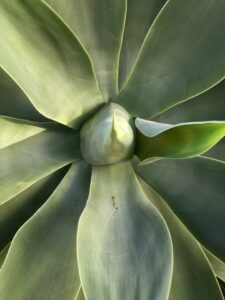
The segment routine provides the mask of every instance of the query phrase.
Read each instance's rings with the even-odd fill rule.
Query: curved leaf
[[[28,138],[33,136],[44,131],[45,129],[44,125],[41,125],[44,123],[36,123],[14,118],[6,117],[1,117],[0,115],[0,126],[1,130],[0,137],[0,149],[2,149],[7,147],[18,142],[25,140]]]
[[[57,128],[57,130],[53,128],[41,132],[24,140],[9,146],[0,150],[0,164],[1,168],[0,177],[0,188],[1,192],[0,205],[20,193],[39,180],[68,164],[76,160],[80,159],[79,142],[79,137],[74,131],[69,129],[67,130]]]
[[[180,299],[185,300],[202,299],[207,300],[218,299],[222,300],[223,298],[217,282],[209,264],[201,248],[198,243],[176,216],[166,204],[160,196],[153,191],[150,186],[141,181],[142,188],[149,199],[158,209],[164,218],[169,228],[173,243],[174,263],[172,282],[170,293],[169,300],[176,300]]]
[[[6,116],[29,120],[36,121],[46,121],[47,119],[39,113],[33,106],[29,100],[26,96],[9,76],[0,68],[0,115],[4,115]]]
[[[225,138],[223,138],[218,144],[203,155],[205,156],[219,160],[224,161],[225,161]]]
[[[214,121],[182,123],[174,125],[154,122],[136,118],[135,123],[138,130],[137,133],[136,153],[141,160],[146,160],[142,163],[147,163],[157,158],[175,158],[179,159],[197,156],[207,151],[225,136],[225,122]]]
[[[166,123],[171,123],[188,122],[203,121],[214,120],[221,121],[225,120],[225,107],[224,103],[225,95],[225,80],[217,85],[206,92],[186,102],[180,104],[174,107],[154,118],[154,121]],[[225,161],[225,143],[224,145],[225,139],[223,139],[206,153],[203,155]]]
[[[83,1],[77,0],[66,0],[62,1],[54,0],[46,0],[74,31],[76,35],[89,53],[94,66],[101,90],[105,99],[108,99],[112,97],[117,93],[118,71],[119,50],[120,51],[126,9],[126,0],[87,0]]]
[[[61,169],[37,182],[27,189],[15,197],[0,206],[0,251],[11,241],[16,232],[43,204],[47,200],[59,183],[65,174],[68,168],[67,167]]]
[[[145,166],[136,166],[136,172],[158,192],[169,205],[177,215],[203,245],[224,262],[225,262],[225,187],[224,183],[225,177],[225,163],[209,158],[200,157],[186,160],[165,160],[157,161]]]
[[[0,251],[0,270],[4,262],[8,252],[10,245],[9,243],[4,249]]]
[[[16,299],[20,300],[29,299],[46,299],[50,300],[57,299],[63,299],[74,300],[77,291],[80,285],[76,256],[76,229],[79,217],[87,199],[90,179],[90,169],[85,163],[81,162],[73,165],[58,187],[49,199],[23,227],[17,233],[12,243],[5,261],[0,272],[0,292],[2,300]]]
[[[172,267],[172,253],[171,242],[167,227],[158,212],[148,201],[142,190],[129,162],[124,162],[112,165],[93,167],[91,186],[88,202],[80,219],[78,227],[78,263],[81,281],[84,292],[87,299],[110,300],[126,300],[145,299],[164,300],[167,298],[170,286]]]
[[[210,252],[205,249],[202,250],[204,250],[207,257],[217,277],[221,279],[221,280],[225,282],[225,263],[223,262]]]
[[[166,0],[138,0],[140,1],[132,0],[127,0],[127,13],[122,45],[120,58],[119,81],[120,88],[124,82],[129,74],[134,64],[140,50],[141,46],[148,31],[152,23],[162,7],[165,4]]]
[[[190,122],[203,121],[214,120],[221,121],[225,120],[225,107],[224,103],[225,95],[225,80],[224,80],[212,88],[205,92],[200,95],[193,98],[188,101],[179,104],[171,108],[154,118],[154,121],[158,122],[167,123],[173,123],[171,124],[177,123]]]
[[[169,0],[166,4],[151,28],[146,38],[140,54],[132,73],[120,94],[114,101],[124,105],[132,115],[147,118],[152,117],[157,114],[180,102],[191,98],[213,86],[224,78],[225,74],[225,54],[224,50],[225,44],[225,20],[224,16],[225,6],[225,2],[221,0],[191,0],[187,1],[183,0]]]
[[[26,94],[36,109],[46,117],[71,126],[76,126],[76,123],[88,113],[100,105],[103,101],[100,96],[91,64],[88,57],[75,37],[72,33],[54,13],[40,0],[16,0],[12,1],[2,0],[0,3],[0,64]]]

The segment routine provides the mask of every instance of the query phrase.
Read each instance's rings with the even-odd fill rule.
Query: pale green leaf
[[[0,164],[1,168],[0,177],[0,190],[1,190],[0,205],[20,193],[39,180],[68,164],[76,160],[80,159],[79,144],[79,137],[73,130],[69,129],[52,128],[43,131],[22,141],[18,142],[0,150]]]
[[[225,1],[221,0],[169,0],[161,11],[151,28],[145,41],[132,73],[120,94],[114,101],[124,105],[132,115],[144,118],[150,118],[176,104],[179,102],[187,100],[208,89],[223,79],[225,75],[225,54],[224,50],[225,44],[225,20],[224,16],[225,6]]]
[[[163,300],[167,299],[171,282],[172,262],[172,247],[170,238],[166,224],[157,211],[149,202],[142,190],[129,162],[123,162],[115,165],[93,167],[90,193],[87,204],[80,219],[78,227],[78,263],[81,281],[86,299],[111,300],[127,300],[146,299]]]
[[[136,153],[139,158],[145,161],[142,163],[148,163],[148,159],[153,160],[153,158],[171,158],[182,159],[197,156],[207,151],[225,136],[225,122],[216,121],[200,122],[193,122],[176,124],[174,125],[149,121],[138,118],[134,121],[137,128],[137,138]]]
[[[44,124],[40,123],[30,122],[18,119],[7,117],[0,116],[0,126],[1,130],[0,135],[0,149],[6,148],[7,147],[11,145],[26,139],[44,131],[45,129]]]
[[[33,185],[21,193],[0,206],[0,251],[11,241],[16,232],[41,206],[47,200],[59,183],[67,171],[68,167],[65,167],[33,184]]]
[[[170,293],[169,300],[193,300],[197,299],[212,300],[222,300],[223,298],[219,288],[218,284],[210,266],[201,248],[195,239],[166,204],[160,196],[153,191],[150,186],[149,186],[142,181],[141,183],[144,190],[150,201],[157,207],[164,218],[169,228],[173,243],[174,263],[172,282]]]
[[[85,298],[82,287],[81,285],[76,296],[75,300],[85,300]]]
[[[0,272],[0,292],[2,300],[20,300],[29,299],[36,300],[45,299],[52,300],[61,299],[74,300],[80,284],[76,255],[76,229],[79,217],[87,199],[90,179],[90,169],[85,163],[80,162],[73,165],[56,190],[48,200],[36,213],[18,232],[13,240],[6,259]]]
[[[91,63],[87,55],[73,34],[48,6],[42,0],[16,0],[12,1],[2,0],[0,3],[0,33],[1,37],[0,44],[0,64],[21,88],[28,97],[37,110],[45,116],[56,121],[74,126],[91,111],[100,105],[103,101],[100,95],[94,75]]]
[[[117,92],[118,73],[119,53],[120,50],[126,10],[126,0],[87,0],[83,1],[77,0],[66,0],[62,1],[54,0],[46,0],[73,30],[89,54],[93,63],[102,93],[105,99],[108,99],[114,96]]]
[[[223,262],[214,255],[209,251],[205,249],[204,248],[205,254],[206,254],[209,261],[217,277],[221,279],[221,280],[225,282],[225,263]]]
[[[125,27],[122,46],[121,51],[120,59],[119,80],[119,86],[121,87],[124,82],[129,74],[136,60],[141,47],[145,37],[152,23],[156,17],[163,5],[165,4],[166,0],[127,0],[127,11]]]
[[[158,192],[193,234],[204,246],[224,262],[225,262],[225,187],[224,183],[225,177],[225,163],[216,160],[203,157],[183,160],[163,160],[154,162],[148,165],[136,167],[136,172]]]

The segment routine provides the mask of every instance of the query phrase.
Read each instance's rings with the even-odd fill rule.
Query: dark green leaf
[[[225,107],[224,103],[225,97],[225,79],[222,82],[205,92],[200,95],[193,98],[186,102],[180,103],[164,112],[155,118],[154,117],[154,121],[165,123],[170,123],[174,124],[175,123],[190,122],[203,121],[214,120],[221,121],[225,120]]]
[[[37,112],[37,111],[26,96],[10,77],[0,67],[0,115],[3,115],[18,118],[35,121],[46,121],[46,118]]]
[[[0,150],[0,164],[1,168],[0,177],[0,190],[1,190],[0,205],[20,193],[39,180],[54,172],[64,166],[76,160],[80,159],[79,144],[79,137],[73,130],[57,129],[52,129],[42,130],[42,132],[36,134],[24,140],[20,141]]]
[[[39,181],[15,197],[0,206],[0,249],[3,249],[12,239],[17,230],[33,215],[42,204],[46,201],[57,186],[65,174],[68,168],[65,167]]]
[[[124,82],[129,74],[136,60],[141,47],[145,37],[151,25],[161,8],[165,4],[166,0],[127,0],[127,14],[126,18],[125,29],[123,37],[123,41],[120,58],[119,82],[120,88]]]
[[[47,117],[67,125],[74,126],[88,113],[100,105],[103,101],[100,95],[90,60],[74,35],[43,1],[39,0],[16,0],[12,1],[2,0],[0,3],[1,16],[0,21],[0,64],[13,79],[21,88],[28,97],[37,110]]]
[[[176,104],[179,102],[187,100],[208,89],[223,79],[225,75],[225,20],[224,16],[225,6],[225,1],[221,0],[169,0],[164,7],[151,28],[146,38],[137,62],[129,79],[119,95],[114,101],[124,105],[132,115],[146,118],[150,118]]]
[[[173,243],[174,263],[172,282],[170,293],[169,300],[193,300],[197,299],[212,300],[222,300],[223,298],[219,288],[218,284],[209,264],[201,248],[195,239],[161,198],[148,185],[143,182],[141,182],[143,188],[150,201],[157,207],[164,218],[169,228]]]
[[[225,179],[225,163],[209,158],[200,157],[186,160],[165,160],[157,161],[145,166],[136,166],[136,172],[158,192],[169,205],[177,215],[203,245],[224,262],[225,262],[225,187],[224,183]]]
[[[51,300],[59,299],[74,300],[80,284],[76,255],[76,231],[78,220],[87,199],[90,179],[90,169],[85,163],[80,162],[73,165],[56,190],[48,200],[22,228],[17,233],[12,243],[5,261],[0,272],[0,294],[2,300],[9,300],[14,299],[19,300],[30,299],[35,300],[46,299]]]
[[[120,50],[126,10],[126,0],[87,0],[83,1],[77,0],[65,0],[61,1],[55,0],[46,0],[73,30],[89,54],[93,63],[100,86],[102,92],[105,99],[109,99],[117,93],[119,53]]]
[[[8,252],[10,244],[8,244],[4,249],[0,251],[0,270],[4,262]]]

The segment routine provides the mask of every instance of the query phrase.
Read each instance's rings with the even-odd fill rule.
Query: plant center
[[[106,105],[82,126],[80,133],[81,145],[81,152],[84,158],[89,164],[96,165],[111,164],[128,159],[133,156],[135,135],[134,130],[133,119],[124,108],[119,105],[114,103],[106,104]]]

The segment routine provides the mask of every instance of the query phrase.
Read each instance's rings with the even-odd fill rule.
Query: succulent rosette
[[[0,243],[0,300],[189,300],[223,300],[216,276],[225,281],[225,148],[223,140],[225,129],[225,1],[219,0],[139,0],[0,0]]]

